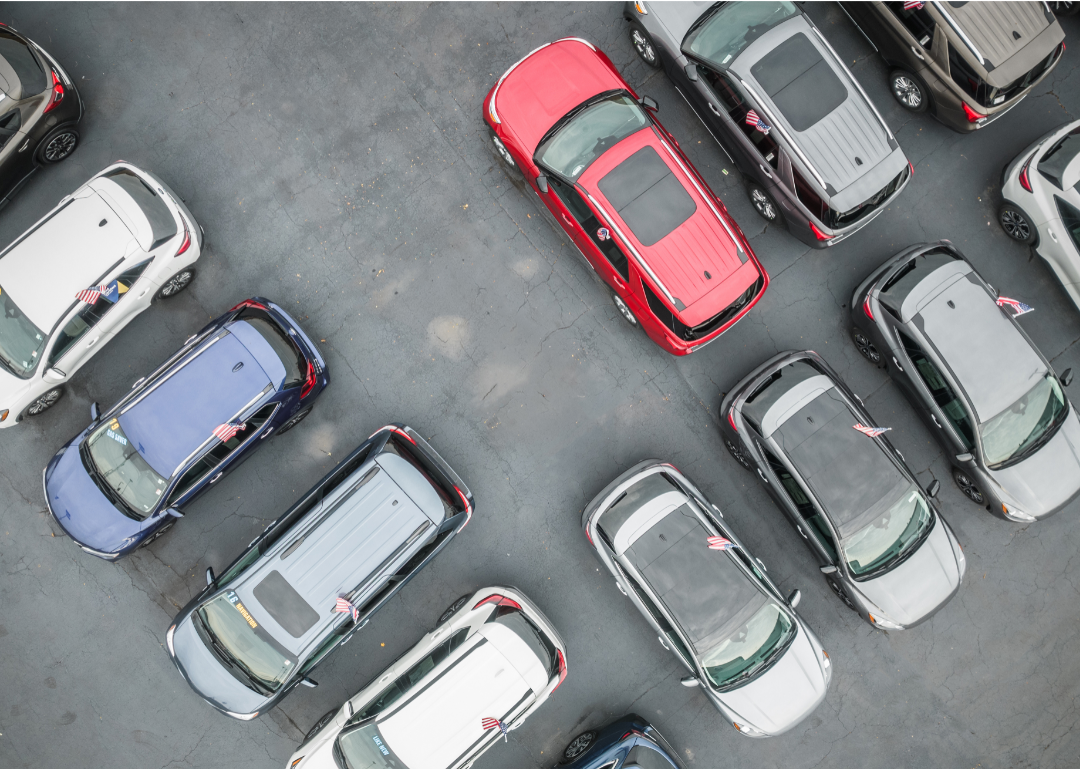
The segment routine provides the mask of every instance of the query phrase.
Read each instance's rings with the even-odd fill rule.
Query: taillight
[[[179,256],[187,251],[191,244],[191,239],[189,231],[185,221],[184,226],[184,238],[178,250],[174,256]]]
[[[872,320],[872,321],[876,320],[872,312],[870,302],[870,298],[869,293],[863,303],[863,310],[866,316]]]
[[[588,529],[588,527],[586,527],[585,532],[589,543],[595,547],[594,542]],[[4,418],[6,418],[6,411],[4,414]]]
[[[416,445],[416,441],[403,430],[396,427],[392,427],[391,430],[394,433],[401,436],[407,440],[414,445]]]
[[[65,93],[64,87],[54,70],[51,72],[53,84],[52,89],[52,94],[49,101],[44,110],[43,114],[47,114],[57,107],[63,100]]]
[[[1030,182],[1029,173],[1029,167],[1031,162],[1034,158],[1034,153],[1023,166],[1019,175],[1018,180],[1022,187],[1029,192],[1033,192],[1032,186]]]
[[[521,608],[520,604],[513,600],[501,595],[493,594],[478,602],[473,608],[473,611],[486,604],[493,604],[497,606],[505,606],[520,610]]]
[[[914,170],[911,161],[909,161],[909,167],[910,177],[913,178],[914,174]]]
[[[976,122],[985,118],[986,116],[976,112],[964,102],[962,102],[963,109],[968,121],[972,123]]]
[[[734,431],[738,432],[738,429],[735,423],[733,415],[734,409],[733,405],[729,410],[727,417],[728,421]]]
[[[307,375],[300,395],[301,399],[305,398],[313,389],[317,381],[316,371],[313,363],[309,360],[307,363]]]
[[[234,312],[243,308],[252,308],[265,311],[268,309],[263,305],[253,300],[249,299],[239,303],[232,308],[227,312]]]
[[[562,651],[557,649],[556,652],[559,671],[559,681],[549,694],[553,693],[560,686],[567,676],[567,668]]]
[[[822,241],[828,240],[834,237],[826,234],[816,227],[814,223],[810,221],[810,227],[817,240]]]

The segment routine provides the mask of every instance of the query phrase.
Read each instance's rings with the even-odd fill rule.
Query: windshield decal
[[[106,435],[119,443],[124,446],[127,446],[128,440],[122,436],[115,432],[111,428],[106,430]]]
[[[227,594],[227,599],[237,610],[244,618],[245,620],[252,629],[258,628],[258,624],[240,601],[236,593],[230,590]]]
[[[372,738],[374,742],[384,756],[389,756],[390,753],[389,750],[382,741],[378,735],[373,735]]]
[[[892,429],[891,427],[886,428],[865,426],[860,423],[857,423],[852,427],[856,430],[872,438],[877,437]]]
[[[1007,307],[1013,311],[1013,318],[1018,317],[1029,312],[1033,312],[1034,308],[1020,301],[1002,296],[999,296],[996,301],[997,306],[1004,308]]]

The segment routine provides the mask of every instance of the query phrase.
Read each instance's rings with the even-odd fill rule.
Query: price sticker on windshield
[[[237,610],[243,617],[248,624],[253,629],[258,628],[258,624],[240,601],[236,593],[230,590],[226,595],[228,600]]]

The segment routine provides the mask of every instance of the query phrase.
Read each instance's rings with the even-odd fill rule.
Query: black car
[[[309,675],[319,663],[354,634],[469,523],[474,507],[472,495],[459,477],[415,430],[395,423],[377,431],[250,543],[219,578],[207,569],[207,587],[182,609],[165,635],[168,652],[183,677],[199,695],[218,710],[237,719],[250,720],[272,708],[297,685],[317,686]]]
[[[971,500],[999,517],[1028,524],[1055,513],[1080,496],[1080,422],[1062,389],[1072,381],[1071,369],[1058,375],[1013,316],[1032,309],[1019,300],[1000,296],[949,241],[912,245],[884,263],[856,288],[851,303],[852,337],[862,356],[888,370],[944,449],[958,487]]]
[[[571,740],[560,757],[557,767],[590,768],[682,768],[678,753],[670,746],[657,729],[642,717],[634,713],[630,713],[601,728],[586,730]]]
[[[0,24],[0,206],[7,202],[37,168],[45,164],[57,163],[69,157],[76,147],[80,136],[77,125],[83,114],[83,104],[74,83],[57,61],[39,46],[10,27]]]
[[[738,383],[722,401],[722,432],[727,449],[744,468],[754,471],[814,555],[829,586],[849,607],[880,629],[897,630],[918,625],[939,610],[958,590],[967,564],[957,539],[931,501],[940,485],[935,480],[925,495],[901,454],[893,447],[857,397],[821,357],[811,351],[788,351],[771,358]]]

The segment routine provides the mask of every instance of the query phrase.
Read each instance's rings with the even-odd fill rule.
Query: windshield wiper
[[[267,696],[273,693],[263,684],[245,664],[229,651],[200,613],[195,613],[214,650],[226,665],[243,673],[249,687],[261,695]]]
[[[1051,423],[1039,438],[1022,451],[1011,456],[1002,462],[987,466],[993,470],[998,470],[1006,468],[1021,462],[1050,441],[1064,422],[1068,412],[1068,407],[1062,410],[1058,419]]]
[[[104,479],[93,460],[85,443],[79,446],[80,455],[85,469],[95,484],[107,499],[123,514],[137,521],[142,521],[146,518],[131,508]]]

